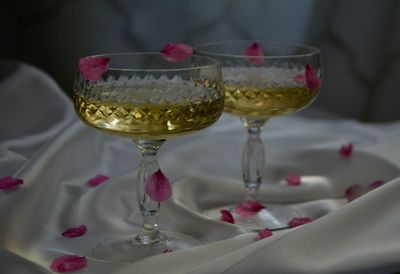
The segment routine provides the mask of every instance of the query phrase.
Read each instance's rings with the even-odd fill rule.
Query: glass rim
[[[214,56],[236,58],[261,59],[283,59],[296,58],[309,57],[314,56],[320,54],[320,49],[316,48],[316,47],[299,43],[285,42],[281,41],[265,40],[225,40],[227,41],[221,40],[223,41],[216,41],[199,44],[194,47],[195,54],[197,53],[206,54],[210,56]],[[277,46],[289,46],[295,48],[307,49],[310,52],[306,53],[297,54],[279,55],[273,55],[267,56],[269,55],[257,56],[248,56],[241,54],[218,53],[216,52],[204,50],[199,50],[199,48],[209,46],[216,45],[231,44],[247,43],[251,46],[251,43],[266,43],[271,44]]]
[[[197,65],[193,67],[171,68],[121,68],[109,66],[107,70],[112,71],[135,72],[180,72],[194,70],[205,69],[214,67],[218,68],[218,67],[222,68],[222,63],[218,59],[206,56],[202,56],[194,54],[192,54],[185,59],[179,62],[169,62],[175,64],[177,64],[189,58],[193,58],[202,60],[206,60],[210,64],[201,65]],[[109,53],[90,55],[84,57],[108,57],[112,58],[114,56],[158,56],[164,58],[160,52],[128,52],[124,53]],[[164,61],[168,62],[167,60]]]

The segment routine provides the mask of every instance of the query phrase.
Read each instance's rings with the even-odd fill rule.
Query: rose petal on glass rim
[[[367,187],[367,191],[370,191],[375,189],[381,186],[385,183],[383,180],[377,180],[373,182]]]
[[[306,64],[305,75],[307,88],[311,90],[316,90],[320,85],[321,80],[316,74],[313,68],[308,64]]]
[[[87,261],[85,257],[84,256],[72,255],[64,255],[59,257],[58,257],[53,260],[50,266],[50,269],[56,272],[61,273],[68,272],[76,270],[81,269],[87,266]]]
[[[96,81],[100,79],[104,73],[108,70],[110,58],[102,57],[88,56],[90,57],[85,57],[80,59],[79,62],[79,69],[82,76],[85,80],[92,81]]]
[[[300,185],[301,181],[301,177],[298,175],[293,173],[289,173],[286,178],[286,181],[288,185],[292,186],[296,186]]]
[[[193,54],[193,48],[186,44],[179,44],[167,43],[160,52],[164,58],[166,60],[170,62],[179,62],[184,60]]]
[[[171,196],[172,194],[172,190],[171,185],[169,181],[166,177],[161,171],[162,170],[158,170],[147,178],[145,185],[145,189],[150,198],[154,201],[160,202],[168,200]]]
[[[81,236],[85,234],[87,230],[87,229],[86,225],[80,225],[80,226],[67,229],[67,230],[62,233],[63,236],[68,238],[72,238]]]
[[[342,145],[339,151],[339,154],[344,157],[348,157],[347,158],[351,156],[353,152],[353,145],[350,143]]]
[[[248,217],[252,216],[256,214],[266,206],[263,205],[257,201],[246,201],[237,205],[236,209],[235,207],[235,212],[241,216],[244,217]]]
[[[288,222],[288,224],[289,228],[293,228],[299,226],[309,223],[313,220],[312,219],[308,217],[294,217],[293,219]]]
[[[165,249],[161,252],[164,253],[170,253],[174,251],[171,249],[167,249],[169,248]]]
[[[16,188],[24,183],[22,179],[15,178],[11,176],[6,176],[0,179],[0,189],[5,191],[12,190]]]
[[[88,185],[93,186],[97,186],[103,183],[109,179],[109,177],[101,174],[99,174],[94,177],[90,178],[87,182]]]
[[[249,64],[256,65],[262,65],[265,63],[264,54],[262,48],[259,43],[255,42],[248,47],[244,50],[243,55],[246,56],[246,60]]]
[[[347,199],[348,202],[352,201],[357,198],[363,195],[363,190],[361,186],[357,184],[356,184],[349,187],[345,190],[345,195]]]
[[[234,224],[234,219],[230,211],[226,210],[220,210],[221,215],[220,217],[220,221],[226,222]]]
[[[259,240],[269,237],[273,235],[272,231],[267,228],[263,229],[258,232],[257,240]]]

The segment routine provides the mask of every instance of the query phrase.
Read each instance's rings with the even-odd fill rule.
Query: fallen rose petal
[[[348,157],[347,158],[351,156],[353,151],[353,146],[350,142],[349,144],[343,145],[341,147],[339,151],[339,154],[344,157]]]
[[[254,42],[248,47],[244,50],[243,55],[246,56],[246,60],[249,64],[256,65],[261,65],[265,63],[265,59],[263,58],[264,56],[262,48],[259,43]]]
[[[81,269],[87,266],[87,261],[85,257],[76,255],[66,255],[55,258],[50,265],[50,269],[56,272],[61,273],[68,272],[76,270]]]
[[[295,186],[300,185],[301,181],[301,177],[298,175],[293,173],[289,173],[287,177],[286,176],[286,181],[288,185],[293,186]]]
[[[185,44],[177,44],[167,43],[160,52],[164,58],[165,59],[170,62],[178,62],[182,61],[187,58],[193,54],[193,50],[189,45]]]
[[[349,187],[345,190],[345,195],[347,199],[348,202],[352,201],[357,198],[361,196],[363,194],[363,190],[361,186],[357,184],[356,184]]]
[[[288,225],[291,229],[292,228],[306,224],[311,222],[312,220],[311,218],[307,217],[302,217],[300,218],[297,217],[293,218],[290,222],[289,220]]]
[[[161,252],[164,253],[170,253],[174,251],[171,249],[165,249]]]
[[[221,214],[220,219],[221,221],[230,223],[234,224],[234,219],[231,213],[229,212],[231,211],[225,210],[221,210],[220,212]]]
[[[162,170],[158,170],[147,178],[145,188],[146,192],[153,201],[161,202],[164,201],[168,200],[172,194],[172,190],[171,185],[169,181],[166,177],[161,171]]]
[[[367,191],[370,191],[375,189],[381,186],[385,183],[383,180],[378,180],[373,182],[367,187]]]
[[[80,59],[79,62],[79,69],[82,76],[85,80],[91,81],[95,81],[99,80],[104,73],[108,70],[110,58],[107,58],[90,56],[89,57],[85,57]]]
[[[80,226],[67,229],[67,230],[62,233],[63,236],[68,238],[72,238],[81,236],[85,234],[87,230],[87,227],[84,225],[80,225]]]
[[[263,205],[257,201],[248,201],[238,204],[235,210],[236,213],[243,217],[248,217],[252,216],[256,214],[266,206]]]
[[[269,237],[273,235],[272,231],[267,228],[263,229],[258,232],[257,240],[259,240]]]
[[[91,186],[97,186],[103,183],[109,179],[109,177],[101,174],[97,175],[95,177],[91,178],[87,181],[87,184]]]
[[[12,190],[16,188],[24,183],[22,179],[18,179],[11,176],[7,176],[0,179],[0,189],[4,191]]]
[[[321,80],[318,77],[312,67],[308,64],[306,65],[305,76],[306,80],[307,88],[311,90],[316,90],[320,85]]]

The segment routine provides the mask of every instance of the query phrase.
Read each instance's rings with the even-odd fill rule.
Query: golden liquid
[[[113,134],[136,139],[164,139],[168,137],[185,134],[205,128],[216,121],[222,113],[224,102],[223,96],[211,96],[207,99],[196,99],[192,101],[180,103],[156,103],[158,104],[138,102],[139,103],[98,100],[88,100],[81,96],[74,95],[75,109],[79,116],[86,124]],[[115,93],[115,90],[101,91],[104,93]],[[146,94],[146,92],[141,91],[141,93]]]
[[[305,86],[283,87],[268,87],[264,88],[252,87],[247,88],[241,86],[239,87],[227,84],[225,86],[225,112],[233,114],[241,117],[258,118],[265,118],[292,113],[303,108],[309,104],[315,99],[319,92],[319,90],[310,90]]]

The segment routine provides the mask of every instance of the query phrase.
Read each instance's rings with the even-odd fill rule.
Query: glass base
[[[149,257],[165,253],[197,246],[202,244],[200,241],[190,236],[178,233],[162,231],[161,241],[155,243],[143,244],[135,239],[136,235],[132,232],[118,235],[102,240],[99,244],[97,244],[93,250],[93,254],[98,258],[107,261],[125,263],[130,263]]]
[[[234,205],[209,209],[203,212],[206,215],[215,219],[219,219],[221,215],[220,210],[225,209],[229,209],[235,221],[235,225],[241,226],[243,228],[249,231],[257,231],[266,228],[273,230],[288,228],[288,222],[296,217],[301,217],[304,215],[295,209],[288,206],[283,205],[271,204],[264,204],[265,208],[261,210],[256,214],[248,217],[244,217],[240,215],[235,212],[236,205]]]

